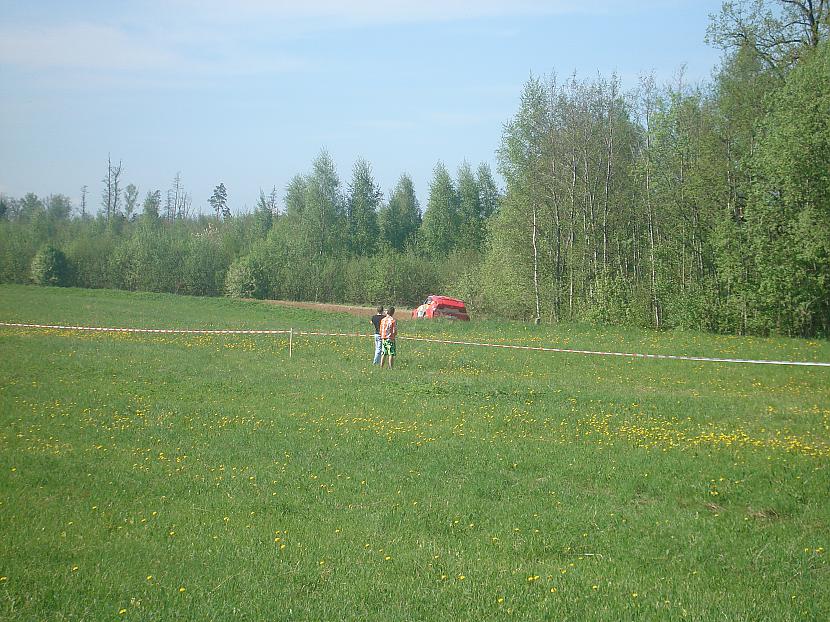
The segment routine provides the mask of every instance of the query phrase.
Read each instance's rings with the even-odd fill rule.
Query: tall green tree
[[[507,191],[497,225],[493,230],[495,237],[490,253],[507,253],[515,265],[505,272],[505,281],[511,281],[524,289],[522,298],[532,300],[533,315],[538,323],[542,314],[542,294],[543,230],[548,219],[546,188],[550,188],[549,174],[551,161],[548,156],[549,146],[548,140],[552,135],[549,91],[540,79],[533,77],[524,85],[518,112],[505,126],[501,146],[498,153],[500,169],[507,183]]]
[[[22,221],[27,222],[33,220],[37,215],[42,213],[46,210],[42,200],[35,193],[29,192],[18,202],[17,211],[17,218]]]
[[[457,246],[461,249],[468,250],[480,251],[483,245],[485,234],[485,221],[482,211],[481,191],[475,176],[468,162],[464,161],[458,170],[457,179],[459,229]]]
[[[156,190],[154,191],[147,191],[142,208],[144,218],[154,221],[160,219],[161,199],[161,190]]]
[[[275,188],[270,195],[266,196],[263,190],[260,188],[260,195],[258,199],[254,213],[255,228],[258,236],[262,237],[266,236],[273,226],[276,208]]]
[[[772,70],[782,75],[798,63],[804,54],[817,48],[830,34],[830,3],[825,0],[736,0],[723,3],[720,13],[711,17],[707,40],[725,50],[732,50],[747,46]]]
[[[311,243],[309,239],[310,231],[304,226],[308,184],[305,175],[297,174],[288,182],[284,199],[285,215],[278,224],[279,232],[279,239],[285,244],[291,243],[298,253],[304,253],[308,258],[313,254],[310,249]]]
[[[444,257],[456,248],[459,242],[460,229],[459,198],[456,188],[444,164],[439,161],[435,168],[430,190],[427,208],[424,214],[421,230],[424,249],[428,255],[434,258],[440,258]]]
[[[400,252],[415,245],[416,237],[422,221],[419,203],[415,194],[414,187],[411,177],[404,172],[399,179],[390,197],[387,205],[381,206],[378,217],[381,239],[394,249]]]
[[[383,193],[376,184],[373,178],[370,165],[364,160],[360,159],[354,164],[352,179],[348,189],[347,204],[347,216],[349,240],[349,250],[356,255],[372,255],[376,252],[379,238],[378,210],[382,203]]]
[[[501,199],[501,194],[494,178],[489,164],[482,162],[479,166],[476,172],[476,184],[479,190],[480,209],[482,218],[486,221],[498,212]]]
[[[221,183],[215,187],[211,196],[208,201],[208,202],[215,213],[217,220],[224,218],[226,219],[230,217],[230,211],[228,205],[228,197],[226,188],[223,183]]]
[[[294,218],[299,218],[305,210],[307,187],[307,179],[302,175],[296,174],[289,182],[286,188],[285,203],[285,212],[287,216]]]
[[[745,210],[750,243],[758,274],[759,311],[767,318],[771,331],[794,335],[830,334],[830,175],[827,170],[830,159],[830,43],[824,42],[812,53],[804,55],[800,63],[787,77],[785,85],[775,93],[773,108],[763,122],[763,135],[751,161],[757,175]]]
[[[335,256],[344,250],[346,239],[344,234],[346,218],[344,200],[340,188],[340,181],[333,160],[324,149],[314,160],[311,174],[306,179],[306,190],[305,203],[301,218],[311,256],[321,258]]]
[[[125,216],[130,220],[136,210],[139,194],[138,187],[131,183],[126,186],[124,193]]]
[[[70,218],[72,211],[72,203],[70,198],[62,194],[54,194],[47,197],[45,201],[45,206],[47,214],[50,220],[55,221],[65,221]]]

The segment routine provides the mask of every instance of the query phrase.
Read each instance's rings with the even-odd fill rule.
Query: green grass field
[[[372,339],[352,337],[296,337],[290,360],[287,337],[113,334],[0,327],[0,620],[747,620],[830,620],[830,369],[632,359],[494,349],[400,341],[396,370],[372,368]],[[0,286],[0,321],[107,326],[369,331],[367,318],[292,309],[263,303],[103,291]],[[400,334],[531,345],[706,356],[830,361],[830,343],[568,326],[539,327],[491,322],[460,324],[400,321]]]

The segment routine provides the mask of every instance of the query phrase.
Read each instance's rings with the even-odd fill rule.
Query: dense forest
[[[518,110],[505,124],[497,162],[506,187],[500,189],[489,166],[463,164],[455,172],[436,164],[425,206],[416,199],[411,178],[405,172],[387,196],[376,184],[369,162],[358,160],[345,184],[325,150],[282,191],[262,192],[254,212],[234,215],[225,184],[215,186],[206,214],[196,212],[179,174],[166,192],[126,184],[121,162],[106,161],[100,195],[84,185],[79,206],[63,195],[0,197],[0,281],[245,297],[344,302],[413,304],[431,292],[462,296],[475,313],[548,322],[583,321],[746,334],[830,336],[830,2],[805,0],[749,0],[726,3],[710,24],[707,41],[723,50],[722,62],[707,85],[686,84],[681,69],[671,85],[658,85],[647,75],[634,90],[624,91],[617,77],[531,77],[524,86]]]

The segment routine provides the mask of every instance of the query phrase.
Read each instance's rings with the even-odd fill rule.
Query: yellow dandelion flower
[[[498,603],[500,604],[504,603],[504,597],[499,597],[497,600]]]
[[[181,586],[178,591],[180,592],[178,593],[184,593],[186,590],[187,589],[183,586]]]
[[[123,615],[125,614],[127,610],[125,608],[121,608],[118,612],[119,615]]]

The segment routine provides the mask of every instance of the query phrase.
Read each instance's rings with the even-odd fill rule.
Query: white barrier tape
[[[255,334],[288,334],[291,330],[241,330],[219,329],[214,330],[206,329],[152,329],[130,328],[108,327],[94,327],[59,325],[46,325],[0,322],[0,326],[45,329],[72,330],[94,332],[115,332],[138,333],[171,334],[195,334],[228,335]]]
[[[639,353],[631,353],[596,351],[536,346],[527,346],[508,344],[498,344],[406,336],[399,336],[398,339],[440,344],[485,347],[533,351],[621,357],[689,361],[777,365],[830,367],[830,363],[826,362],[792,361],[759,360],[704,357]],[[321,332],[307,332],[303,331],[295,333],[299,335],[345,337],[373,337],[374,334]]]
[[[830,367],[830,362],[788,361],[743,359],[636,353],[609,352],[537,346],[528,346],[509,344],[498,344],[417,337],[399,336],[398,339],[440,344],[498,348],[531,351],[651,359],[708,362],[793,366]],[[0,326],[46,329],[110,332],[196,334],[217,334],[221,335],[258,334],[272,335],[277,334],[291,334],[303,336],[356,337],[363,338],[374,337],[374,334],[277,330],[229,330],[115,328],[29,324],[0,322]]]
[[[428,342],[470,346],[479,346],[521,350],[578,354],[653,359],[731,363],[764,364],[773,365],[808,366],[830,367],[830,363],[826,362],[792,361],[759,360],[703,357],[638,353],[609,352],[534,346],[526,346],[506,344],[495,344],[472,342],[443,340],[414,337],[399,337],[399,339],[405,339]]]

